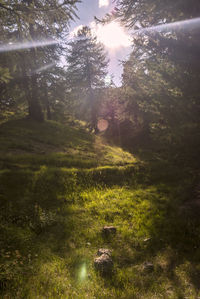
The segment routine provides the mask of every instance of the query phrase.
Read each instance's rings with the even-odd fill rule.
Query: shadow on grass
[[[21,289],[23,290],[20,296],[26,296],[26,283],[30,285],[30,281],[34,279],[40,271],[44,264],[58,259],[58,264],[60,259],[72,253],[74,249],[74,245],[75,235],[79,226],[79,219],[74,213],[72,206],[77,189],[76,180],[76,175],[73,171],[69,172],[63,171],[59,169],[50,169],[46,167],[42,167],[39,171],[33,172],[29,170],[22,170],[14,171],[6,170],[0,174],[0,203],[1,207],[0,228],[1,236],[0,240],[1,254],[1,268],[0,281],[1,293],[9,291],[12,296]],[[49,270],[51,273],[51,265]]]
[[[146,196],[145,200],[149,202],[150,208],[141,212],[143,216],[141,227],[145,232],[149,239],[145,240],[140,237],[136,238],[132,237],[126,239],[118,251],[117,261],[120,272],[124,269],[132,269],[130,273],[135,279],[134,283],[136,287],[143,290],[145,296],[147,296],[148,292],[158,290],[160,286],[168,281],[174,293],[170,294],[170,286],[168,290],[169,298],[172,295],[176,298],[185,298],[186,295],[192,293],[194,297],[199,295],[200,287],[199,280],[200,282],[200,220],[187,212],[183,213],[181,208],[186,202],[194,197],[194,193],[191,192],[192,184],[191,178],[185,177],[182,172],[175,182],[171,177],[164,185],[164,174],[160,176],[161,183],[159,184],[158,174],[156,174],[157,178],[153,178],[154,187],[156,191],[155,196]],[[146,274],[142,267],[146,261],[154,263],[154,272]],[[120,283],[118,276],[111,279],[111,286],[114,282]],[[148,183],[142,186],[147,187]],[[133,276],[137,271],[137,276]],[[122,281],[127,280],[123,277]],[[157,284],[155,287],[155,281]]]
[[[0,124],[0,135],[1,151],[5,154],[10,152],[12,154],[22,154],[26,153],[28,154],[33,153],[38,155],[65,152],[65,149],[71,150],[76,149],[77,146],[83,150],[89,150],[94,142],[94,137],[82,128],[76,127],[71,127],[68,125],[61,124],[54,121],[46,121],[42,123],[39,123],[35,121],[26,119],[20,119],[18,120],[10,121]]]
[[[147,200],[151,207],[140,206],[141,227],[150,239],[147,243],[138,235],[134,235],[134,226],[132,235],[126,236],[121,241],[117,236],[112,243],[118,254],[113,258],[117,268],[112,277],[106,277],[104,281],[105,288],[110,288],[120,292],[126,291],[127,286],[130,287],[130,279],[133,279],[134,287],[142,290],[144,294],[150,290],[154,291],[155,283],[161,282],[168,279],[175,290],[176,298],[184,298],[186,286],[182,272],[187,273],[187,280],[194,287],[197,295],[199,291],[198,279],[200,272],[199,260],[200,228],[199,221],[181,216],[179,207],[190,198],[193,178],[186,176],[187,171],[179,173],[177,168],[149,164],[143,165],[128,166],[124,168],[103,168],[77,171],[43,167],[36,171],[26,170],[3,170],[0,177],[0,200],[2,213],[0,223],[1,236],[0,245],[3,250],[1,255],[2,269],[1,273],[2,289],[8,288],[12,294],[21,288],[27,298],[31,283],[39,293],[34,295],[47,295],[44,290],[50,288],[52,297],[54,287],[57,288],[54,298],[61,296],[63,291],[71,280],[76,280],[79,275],[79,269],[84,269],[83,265],[88,266],[93,256],[88,257],[88,252],[84,251],[86,246],[87,230],[90,224],[90,219],[84,218],[85,212],[81,202],[77,210],[74,204],[79,198],[79,191],[96,186],[110,187],[126,185],[130,192],[135,190],[139,186],[145,190],[149,185],[154,185],[154,191],[148,190],[141,198],[141,202]],[[154,262],[155,272],[146,275],[139,267],[146,261]],[[58,288],[60,282],[57,273],[62,273],[69,278],[66,283],[63,277],[63,285]],[[125,224],[128,225],[132,218],[126,210]],[[130,272],[123,274],[123,269],[130,268]],[[130,293],[129,297],[122,296],[121,298],[133,298]],[[157,259],[160,254],[161,258]]]

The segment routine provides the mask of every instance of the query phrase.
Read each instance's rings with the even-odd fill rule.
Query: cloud
[[[106,6],[110,5],[109,4],[109,0],[99,0],[99,8]]]

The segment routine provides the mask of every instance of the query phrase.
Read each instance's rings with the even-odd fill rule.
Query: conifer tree
[[[85,98],[88,104],[88,108],[91,112],[90,117],[90,121],[91,129],[97,130],[97,102],[95,99],[98,90],[105,86],[105,77],[107,73],[108,60],[106,59],[106,55],[102,44],[98,42],[96,36],[93,36],[90,27],[85,26],[78,31],[76,36],[73,41],[69,43],[69,49],[67,57],[68,69],[68,79],[71,90],[75,93],[77,97]]]
[[[133,39],[133,50],[128,60],[124,64],[123,81],[123,85],[126,95],[128,110],[132,112],[136,123],[143,127],[143,131],[147,136],[154,135],[156,140],[161,139],[163,144],[172,147],[176,145],[180,150],[180,154],[183,148],[199,148],[198,138],[200,125],[199,116],[200,109],[199,100],[200,89],[199,84],[200,77],[199,73],[200,65],[199,58],[200,44],[198,36],[199,32],[199,26],[190,26],[192,22],[187,22],[187,26],[183,26],[181,22],[179,26],[171,27],[164,27],[167,29],[162,31],[156,30],[134,32]],[[125,0],[118,0],[118,9],[116,15],[130,28],[136,28],[137,24],[141,27],[146,27],[195,18],[200,14],[200,4],[198,0],[187,1],[189,0],[173,1],[169,0],[163,1],[156,1],[156,6],[154,1],[142,0],[135,1]],[[195,154],[197,157],[197,150]]]
[[[47,60],[44,56],[48,56],[50,45],[43,46],[43,48],[31,46],[29,48],[23,49],[24,43],[32,43],[47,40],[59,40],[68,30],[69,21],[73,19],[76,15],[76,4],[80,0],[65,0],[61,1],[57,0],[28,0],[18,1],[9,0],[7,1],[0,1],[0,16],[1,18],[0,27],[5,45],[13,44],[17,43],[22,45],[22,47],[16,51],[1,53],[0,59],[2,63],[1,78],[5,81],[5,77],[8,72],[13,79],[11,83],[16,85],[23,93],[23,97],[26,98],[28,105],[29,117],[38,120],[42,120],[43,116],[39,94],[39,75],[35,70],[43,66],[41,63]],[[8,62],[14,57],[15,64],[14,73],[12,72],[12,65]]]
[[[171,0],[116,0],[116,6],[115,15],[124,23],[129,27],[136,27],[139,22],[142,27],[152,26],[157,24],[166,23],[183,20],[199,17],[200,9],[200,2],[197,0],[175,0],[177,1]]]

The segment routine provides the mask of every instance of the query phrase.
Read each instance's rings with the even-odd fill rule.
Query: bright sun
[[[104,25],[96,25],[94,29],[93,27],[94,32],[97,36],[98,40],[103,43],[106,47],[110,48],[127,47],[131,45],[131,39],[129,35],[125,33],[125,32],[119,23],[113,21],[113,22],[103,26]]]

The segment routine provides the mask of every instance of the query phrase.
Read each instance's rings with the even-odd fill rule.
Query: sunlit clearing
[[[99,0],[99,8],[106,6],[110,5],[109,4],[109,0]]]
[[[82,265],[79,272],[79,277],[80,281],[84,281],[86,278],[87,273],[86,264],[85,263],[83,264]]]
[[[106,25],[102,25],[100,24],[96,25],[92,24],[92,30],[97,37],[98,39],[98,41],[102,42],[106,47],[110,48],[129,47],[131,44],[131,39],[129,35],[125,33],[125,32],[118,22],[112,22]]]
[[[55,66],[55,63],[48,63],[50,64],[46,64],[46,65],[41,67],[34,71],[34,73],[38,73],[46,70]]]
[[[164,24],[151,27],[144,28],[137,30],[134,31],[137,33],[143,33],[151,31],[155,31],[166,32],[176,30],[192,30],[200,27],[200,18],[196,18],[188,20],[187,20]]]
[[[103,119],[102,119],[98,121],[97,126],[99,131],[102,132],[106,130],[107,130],[108,126],[109,125],[107,120]]]
[[[9,42],[11,43],[5,44],[0,46],[0,52],[6,52],[18,50],[23,49],[33,48],[40,47],[48,46],[50,45],[57,44],[58,42],[54,40],[44,40],[42,41],[32,41],[19,43],[15,43]]]

